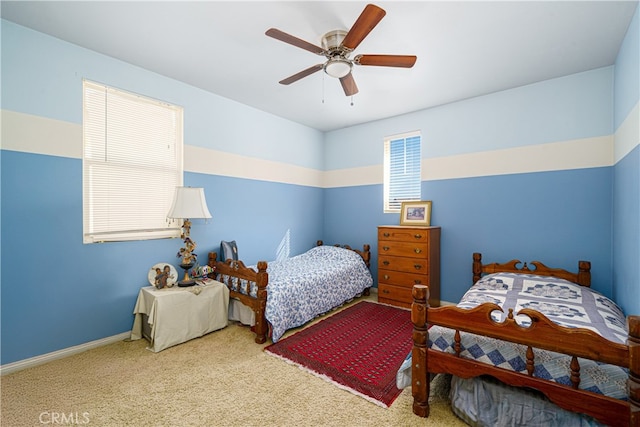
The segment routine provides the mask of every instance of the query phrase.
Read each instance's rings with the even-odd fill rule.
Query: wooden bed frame
[[[530,328],[517,325],[511,308],[504,323],[492,321],[491,314],[494,310],[502,311],[499,306],[491,303],[482,304],[470,310],[449,306],[430,308],[428,304],[428,287],[416,284],[413,288],[412,321],[414,325],[412,359],[412,378],[413,412],[422,417],[429,417],[430,374],[447,373],[463,378],[490,375],[512,386],[533,388],[542,392],[555,404],[570,411],[586,414],[605,424],[613,426],[640,426],[640,316],[628,316],[629,336],[626,345],[608,341],[590,330],[559,326],[537,311],[526,309],[519,311],[532,319]],[[515,372],[473,360],[460,357],[460,331],[467,332],[522,344],[527,346],[527,374]],[[603,395],[579,389],[580,369],[578,357],[620,366],[629,369],[628,390],[628,401],[611,398]],[[578,273],[548,267],[538,262],[530,263],[536,268],[531,271],[525,263],[515,260],[502,264],[482,264],[481,254],[473,253],[473,277],[474,283],[484,274],[499,272],[528,273],[560,277],[585,286],[590,286],[590,262],[580,261]],[[572,387],[532,376],[535,364],[533,349],[544,349],[572,356],[570,371]],[[431,324],[455,329],[455,341],[457,355],[427,348],[428,338],[428,328]]]
[[[210,252],[208,255],[208,265],[214,269],[214,272],[208,276],[223,283],[229,288],[230,298],[235,298],[241,301],[245,305],[251,308],[255,314],[255,325],[251,328],[256,335],[255,342],[259,344],[266,342],[269,329],[265,314],[267,299],[268,276],[267,269],[268,265],[266,261],[259,261],[257,264],[257,271],[251,268],[246,267],[242,261],[234,261],[230,259],[223,261],[217,261],[217,252]],[[369,269],[371,256],[370,249],[370,245],[366,244],[363,246],[363,250],[353,249],[347,245],[340,245],[336,244],[334,246],[352,250],[359,254],[363,259]],[[231,283],[233,277],[246,280],[243,292],[235,291]],[[249,293],[249,289],[251,283],[255,283],[257,287],[256,297],[252,297]],[[322,246],[324,241],[318,240],[316,246]],[[369,295],[369,289],[364,291],[364,295]]]

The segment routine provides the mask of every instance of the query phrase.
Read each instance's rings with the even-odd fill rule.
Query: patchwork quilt
[[[360,255],[351,250],[332,246],[317,246],[300,255],[285,259],[268,263],[269,282],[267,288],[267,302],[265,315],[272,328],[272,341],[277,342],[286,330],[303,325],[319,315],[327,312],[360,294],[374,283],[369,270]],[[250,293],[255,296],[255,284],[252,284]]]
[[[628,335],[625,317],[622,311],[612,300],[593,290],[562,279],[528,274],[494,273],[483,277],[465,293],[458,306],[464,308],[472,308],[485,302],[497,303],[507,312],[510,307],[517,313],[524,308],[531,308],[542,313],[555,323],[567,327],[577,327],[589,329],[614,342],[625,343]],[[526,373],[526,346],[461,332],[462,357],[472,359],[510,370]],[[620,399],[627,399],[626,387],[627,371],[619,367],[580,359],[581,373],[580,388]],[[534,350],[536,365],[533,375],[570,386],[569,368],[570,360],[568,356],[548,351]],[[429,345],[432,349],[453,353],[453,330],[433,325],[429,330]],[[516,315],[516,321],[525,326],[529,321],[529,317]],[[494,313],[494,319],[498,321],[506,314]]]

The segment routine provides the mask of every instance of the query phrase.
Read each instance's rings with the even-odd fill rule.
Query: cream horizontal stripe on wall
[[[424,159],[422,180],[437,180],[520,173],[612,166],[614,162],[614,135],[491,151],[464,154],[446,157]],[[185,171],[192,172],[323,188],[329,188],[383,184],[383,164],[363,167],[323,171],[278,162],[185,145]],[[2,110],[2,149],[48,155],[82,159],[82,125],[4,110]],[[638,105],[616,132],[615,161],[619,159],[638,145]]]
[[[435,180],[472,177],[550,171],[612,166],[613,162],[613,136],[600,137],[561,142],[466,154],[447,157],[424,159],[422,173],[422,180]]]
[[[368,185],[375,185],[382,184],[383,180],[383,164],[378,165],[354,168],[324,171],[324,179],[323,186],[327,188]]]
[[[323,171],[293,165],[207,149],[185,144],[184,153],[184,171],[208,174],[316,187],[323,187]],[[2,109],[1,149],[62,157],[82,159],[82,125]]]
[[[444,157],[423,159],[421,179],[427,181],[497,175],[577,169],[609,166],[613,166],[613,136],[600,137],[514,148],[473,153]],[[325,188],[378,184],[383,184],[383,166],[377,166],[325,171]]]
[[[82,126],[67,122],[6,110],[2,110],[1,118],[2,122],[1,139],[2,149],[39,154],[82,159]]]
[[[616,131],[615,136],[615,152],[614,159],[616,163],[626,156],[631,151],[640,144],[640,103],[635,105],[635,106],[624,121]]]
[[[289,164],[255,158],[193,146],[185,145],[184,156],[184,167],[186,171],[241,178],[316,187],[322,187],[322,171],[311,169]]]

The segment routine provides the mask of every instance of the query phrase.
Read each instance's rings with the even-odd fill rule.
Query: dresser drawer
[[[403,287],[385,284],[378,284],[378,302],[410,308],[413,301],[412,291],[412,287]],[[440,307],[440,300],[438,295],[430,295],[428,303],[429,301],[429,306],[434,307]]]
[[[428,269],[429,263],[426,258],[414,258],[391,256],[383,255],[379,255],[378,260],[378,270],[392,270],[413,273],[427,274],[429,273]]]
[[[398,227],[378,227],[378,238],[379,242],[386,241],[418,242],[428,242],[428,237],[429,229],[422,229]]]
[[[410,307],[413,301],[412,292],[412,288],[400,287],[391,285],[383,284],[378,284],[378,301],[384,303],[402,306],[403,307]]]
[[[418,284],[429,285],[429,277],[425,274],[416,274],[405,272],[389,270],[379,270],[378,278],[380,284],[386,284],[404,287],[411,289],[414,285]]]
[[[419,258],[425,258],[428,253],[428,243],[415,243],[411,242],[407,243],[401,242],[385,242],[383,241],[379,243],[378,251],[379,255],[388,255]]]

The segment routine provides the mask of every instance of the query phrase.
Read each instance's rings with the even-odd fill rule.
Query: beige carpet
[[[413,415],[410,389],[405,389],[389,409],[382,408],[262,351],[265,345],[255,344],[248,328],[231,323],[227,328],[157,353],[146,350],[146,340],[115,343],[1,377],[1,426],[12,427],[50,425],[131,426],[428,426],[454,426],[466,425],[452,414],[446,396],[446,381],[433,380],[431,415],[427,420]]]

